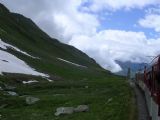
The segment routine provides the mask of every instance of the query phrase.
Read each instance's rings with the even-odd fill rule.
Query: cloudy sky
[[[11,10],[9,11],[20,13],[30,18],[41,28],[51,36],[58,39],[62,42],[67,44],[72,45],[86,53],[91,57],[95,59],[101,66],[114,72],[121,70],[121,67],[114,60],[118,60],[123,62],[128,61],[141,63],[142,62],[150,62],[151,58],[146,56],[157,56],[160,52],[160,0],[0,0],[0,2],[7,6]]]

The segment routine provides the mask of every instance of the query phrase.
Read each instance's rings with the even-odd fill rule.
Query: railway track
[[[136,100],[138,112],[138,120],[149,120],[149,113],[147,107],[146,100],[144,94],[144,92],[136,85],[134,85],[133,89],[134,89]]]

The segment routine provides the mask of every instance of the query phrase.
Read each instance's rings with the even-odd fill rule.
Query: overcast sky
[[[9,11],[20,13],[32,19],[35,23],[52,37],[59,39],[60,41],[70,45],[72,45],[86,53],[93,58],[103,67],[114,72],[121,70],[121,67],[114,60],[118,60],[123,62],[128,61],[141,63],[142,62],[150,62],[151,59],[145,56],[157,56],[160,52],[160,0],[0,0],[0,2],[7,6],[11,10]]]

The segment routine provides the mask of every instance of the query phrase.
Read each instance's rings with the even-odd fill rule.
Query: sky
[[[125,62],[129,61],[139,63],[146,62],[150,62],[152,58],[147,56],[155,56],[159,55],[160,51],[160,0],[26,0],[0,0],[0,2],[10,9],[10,11],[22,14],[27,17],[31,18],[38,26],[52,37],[57,39],[62,42],[73,46],[79,49],[84,52],[88,55],[93,58],[104,68],[113,72],[117,72],[121,70],[121,67],[116,63],[117,59],[119,61]]]

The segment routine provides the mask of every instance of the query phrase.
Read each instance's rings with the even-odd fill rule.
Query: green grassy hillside
[[[0,87],[4,89],[0,91],[0,119],[5,120],[73,120],[135,120],[136,118],[135,109],[132,91],[124,77],[117,76],[102,68],[91,58],[86,55],[86,54],[71,46],[61,43],[57,40],[50,37],[36,26],[31,20],[19,14],[8,12],[10,11],[1,4],[0,5],[0,38],[5,42],[17,47],[33,56],[39,57],[41,59],[34,59],[18,52],[12,49],[6,50],[11,53],[27,63],[29,65],[39,71],[50,75],[50,79],[54,80],[53,82],[49,82],[44,78],[26,75],[18,74],[10,74],[0,75]],[[89,106],[90,109],[89,112],[83,113],[77,113],[70,115],[60,116],[58,117],[54,116],[57,107],[66,106],[75,106],[85,104]],[[40,101],[32,105],[27,105],[25,102],[25,97],[29,95],[40,98]],[[10,96],[5,93],[9,90],[4,86],[7,85],[13,86],[16,88],[12,91],[17,92],[18,96]],[[87,67],[88,68],[78,67],[59,60],[56,58],[61,58],[70,61]],[[34,83],[27,85],[22,83],[22,81],[34,80],[40,81],[38,83]]]
[[[0,38],[4,41],[15,46],[28,53],[34,56],[41,58],[41,60],[32,60],[25,56],[19,55],[19,53],[13,53],[15,51],[9,51],[11,52],[16,55],[20,58],[27,62],[30,66],[32,66],[40,71],[44,71],[48,73],[49,74],[58,74],[61,76],[70,77],[67,75],[72,74],[80,74],[82,70],[77,67],[68,64],[61,61],[57,60],[57,57],[59,57],[72,62],[82,65],[86,66],[89,68],[98,69],[102,70],[98,64],[92,59],[90,58],[85,54],[73,47],[61,43],[57,40],[51,38],[37,27],[31,20],[21,15],[8,12],[1,4],[0,19]],[[64,69],[66,73],[63,73]],[[78,73],[75,72],[78,71]]]

